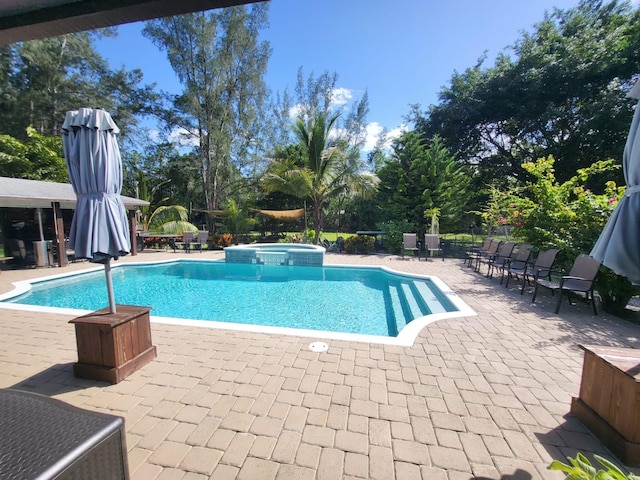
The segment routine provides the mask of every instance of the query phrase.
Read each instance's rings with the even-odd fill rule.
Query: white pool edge
[[[428,325],[437,321],[478,315],[455,292],[438,277],[404,272],[384,266],[341,264],[331,264],[324,267],[343,267],[382,270],[386,272],[411,278],[430,279],[459,311],[432,314],[414,319],[399,332],[398,336],[394,337],[326,331],[246,324],[208,320],[188,319],[150,315],[151,323],[179,325],[256,333],[338,340],[411,347],[422,330]],[[3,301],[30,291],[32,284],[96,271],[102,271],[103,267],[98,266],[85,269],[40,277],[13,283],[14,290],[0,295],[0,308],[4,309],[79,316],[85,315],[93,311],[64,308],[2,303]],[[130,262],[113,265],[112,269],[128,265],[138,266],[171,263],[181,261],[222,263],[225,260],[215,259],[172,258],[167,260],[144,262]]]

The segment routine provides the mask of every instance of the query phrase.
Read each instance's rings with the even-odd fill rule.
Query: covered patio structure
[[[8,259],[30,264],[41,241],[49,242],[56,255],[56,264],[60,267],[66,266],[68,262],[66,251],[66,240],[76,202],[76,197],[71,184],[0,177],[0,242],[4,247],[4,261]],[[137,208],[148,205],[148,202],[139,199],[122,196],[128,214],[131,238],[135,240],[136,224],[135,212]],[[132,242],[131,255],[137,255],[137,242]],[[12,258],[17,255],[22,258]]]

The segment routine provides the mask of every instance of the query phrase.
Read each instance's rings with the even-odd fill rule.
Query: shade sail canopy
[[[640,285],[640,137],[640,102],[636,107],[623,155],[623,163],[624,175],[627,188],[624,195],[612,213],[590,255],[618,274],[627,277],[633,284]],[[640,98],[640,78],[629,94],[634,98]]]
[[[116,138],[119,129],[107,111],[96,109],[83,108],[67,113],[63,126],[63,146],[71,183],[77,196],[77,203],[70,230],[69,247],[73,249],[77,258],[86,258],[93,262],[104,263],[113,258],[128,254],[130,250],[130,238],[126,210],[120,196],[122,185],[122,169],[120,153]]]
[[[256,212],[277,220],[288,221],[296,220],[303,217],[305,213],[304,207],[299,209],[278,211],[272,210],[256,210]]]

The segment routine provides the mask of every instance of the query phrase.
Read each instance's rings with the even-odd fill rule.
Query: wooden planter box
[[[151,307],[146,307],[123,305],[117,305],[115,313],[110,313],[108,307],[74,319],[69,322],[75,325],[78,356],[78,362],[73,365],[74,375],[78,377],[109,382],[114,384],[119,382],[152,360],[156,357],[156,347],[152,345],[149,314]]]
[[[580,345],[585,353],[579,398],[572,398],[571,412],[579,419],[627,466],[640,467],[640,350],[634,349]]]

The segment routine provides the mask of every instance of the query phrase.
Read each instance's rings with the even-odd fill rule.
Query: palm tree
[[[430,219],[430,233],[438,235],[439,233],[439,219],[441,211],[439,207],[435,207],[424,210],[424,217]]]
[[[328,200],[342,194],[355,193],[365,197],[374,194],[378,179],[372,174],[360,172],[359,155],[357,149],[349,149],[344,141],[331,141],[331,132],[340,114],[335,114],[328,118],[325,113],[317,113],[308,125],[299,117],[296,122],[294,130],[305,156],[299,161],[290,158],[279,161],[271,165],[263,178],[264,189],[269,193],[277,191],[309,200],[312,207],[312,221],[315,231],[314,244],[318,244],[321,231],[324,225],[324,209]]]
[[[157,193],[161,187],[170,181],[163,182],[150,189],[148,187],[148,180],[142,171],[138,170],[136,177],[138,188],[138,197],[150,203],[140,208],[140,221],[145,232],[161,234],[181,234],[185,231],[192,231],[197,232],[199,229],[188,221],[188,212],[186,208],[178,205],[171,205],[165,206],[161,205],[169,199],[163,197],[156,205],[161,204],[155,207],[152,203]]]
[[[198,232],[198,228],[188,221],[188,212],[186,208],[178,205],[173,205],[169,206],[161,206],[155,209],[152,214],[148,217],[148,221],[145,224],[145,228],[149,233],[166,234],[181,234],[188,231]]]

